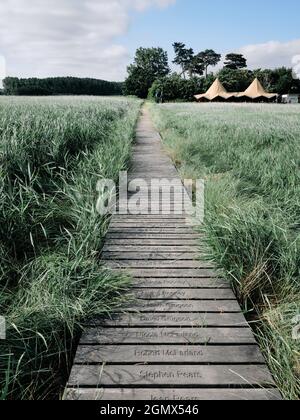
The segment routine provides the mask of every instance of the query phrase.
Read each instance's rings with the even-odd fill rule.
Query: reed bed
[[[58,398],[67,378],[73,352],[84,321],[95,316],[107,316],[124,301],[129,279],[114,275],[101,267],[99,256],[109,220],[96,212],[97,195],[96,184],[102,178],[117,179],[119,171],[127,168],[135,126],[141,103],[136,99],[82,98],[4,98],[0,98],[0,252],[0,314],[7,319],[7,339],[0,341],[0,399],[37,399]]]

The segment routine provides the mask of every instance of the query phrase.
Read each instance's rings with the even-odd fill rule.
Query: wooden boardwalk
[[[209,400],[240,399],[245,400],[280,399],[280,395],[275,388],[274,383],[246,320],[228,283],[221,278],[210,262],[199,259],[201,238],[186,222],[186,214],[147,215],[150,204],[145,200],[143,215],[117,215],[113,218],[103,251],[103,258],[106,266],[115,270],[129,272],[134,279],[133,292],[137,300],[114,318],[105,322],[96,321],[87,326],[82,336],[66,391],[66,399],[75,400],[81,399],[88,400],[102,399],[107,400]],[[132,160],[131,179],[141,178],[149,181],[154,178],[179,179],[178,173],[162,149],[160,138],[154,129],[146,110],[144,109],[137,128],[137,139]],[[166,209],[169,203],[163,201],[155,203],[157,209]],[[183,194],[187,193],[179,182]],[[173,204],[179,199],[174,197]]]

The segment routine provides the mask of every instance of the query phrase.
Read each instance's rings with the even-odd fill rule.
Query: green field
[[[140,100],[119,98],[114,99],[88,98],[4,98],[0,98],[0,195],[0,314],[6,317],[8,329],[7,340],[0,342],[0,399],[20,398],[29,399],[53,398],[58,395],[65,380],[71,360],[72,349],[83,321],[88,317],[108,314],[122,301],[128,282],[126,278],[116,278],[101,269],[98,258],[107,226],[107,220],[99,215],[95,208],[97,198],[96,183],[101,178],[117,179],[119,172],[127,167],[135,125],[141,104]]]
[[[166,149],[185,178],[201,178],[206,180],[206,220],[205,225],[206,239],[211,250],[213,259],[222,267],[234,286],[238,296],[248,313],[278,385],[286,398],[298,399],[300,392],[300,340],[293,339],[293,329],[300,310],[300,112],[300,106],[211,104],[168,104],[150,106],[157,126],[161,132]]]
[[[59,398],[66,381],[82,325],[87,318],[107,315],[124,302],[130,279],[113,275],[101,268],[99,257],[109,220],[96,212],[97,194],[96,183],[102,178],[117,179],[120,171],[128,168],[135,126],[142,101],[131,98],[97,98],[83,97],[27,98],[1,97],[0,102],[0,289],[0,315],[5,316],[8,328],[7,340],[0,341],[0,399],[32,399]],[[154,120],[162,135],[165,147],[184,178],[204,178],[206,182],[206,220],[203,229],[212,257],[232,283],[255,331],[279,387],[286,399],[297,399],[300,394],[300,341],[293,339],[294,320],[300,311],[300,106],[189,104],[150,105]]]

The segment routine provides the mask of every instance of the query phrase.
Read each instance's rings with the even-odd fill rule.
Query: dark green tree
[[[123,84],[116,82],[110,82],[102,80],[87,78],[63,77],[48,78],[42,79],[35,78],[21,79],[13,77],[8,77],[3,80],[4,92],[7,95],[84,95],[122,95]]]
[[[205,77],[209,76],[208,75],[208,68],[211,66],[215,66],[219,63],[221,59],[221,55],[216,53],[214,50],[208,49],[204,51],[199,53],[197,56],[200,64],[200,62],[202,63],[205,74]]]
[[[223,84],[226,89],[230,92],[242,92],[246,90],[252,82],[254,77],[253,73],[249,70],[241,69],[234,70],[230,68],[225,67],[217,73],[220,80]]]
[[[203,76],[205,69],[205,67],[202,60],[202,56],[201,56],[198,54],[192,58],[192,59],[187,69],[191,78],[197,76]]]
[[[186,45],[182,43],[177,42],[173,44],[173,46],[175,54],[175,58],[172,63],[179,65],[181,68],[181,73],[185,78],[187,72],[191,75],[192,70],[193,66],[194,57],[194,53],[193,49],[189,48],[190,49],[186,48]]]
[[[262,70],[263,69],[254,70],[254,76],[257,77],[268,91],[280,94],[295,93],[300,93],[300,80],[294,78],[292,68],[281,67],[273,70],[268,69]]]
[[[139,48],[136,52],[134,63],[129,66],[127,70],[128,72],[128,76],[125,82],[125,93],[128,95],[135,95],[141,98],[145,98],[148,96],[148,92],[154,81],[159,78],[167,75],[171,72],[168,63],[168,54],[161,48]]]
[[[241,54],[231,53],[226,55],[224,64],[225,68],[228,68],[234,70],[242,69],[247,68],[247,59]]]
[[[201,93],[205,91],[204,86],[205,78],[194,77],[186,79],[183,79],[179,74],[175,73],[166,77],[156,80],[149,91],[149,99],[156,99],[157,92],[163,92],[163,96],[162,98],[164,102],[173,101],[193,101],[195,93]]]

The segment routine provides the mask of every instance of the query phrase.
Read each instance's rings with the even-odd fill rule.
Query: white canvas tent
[[[267,93],[257,78],[251,84],[246,91],[239,93],[229,93],[224,87],[218,78],[217,78],[207,92],[203,94],[195,95],[195,97],[198,102],[205,101],[225,101],[229,100],[241,102],[244,101],[271,101],[276,99],[277,94]]]
[[[217,78],[208,91],[204,94],[195,95],[196,100],[199,101],[203,100],[201,101],[227,100],[233,97],[237,94],[233,93],[228,93],[218,78]]]
[[[239,98],[243,98],[247,99],[248,98],[254,100],[265,99],[272,100],[270,99],[275,99],[277,96],[277,94],[273,94],[267,93],[257,78],[256,78],[246,91],[238,94],[237,97]]]

